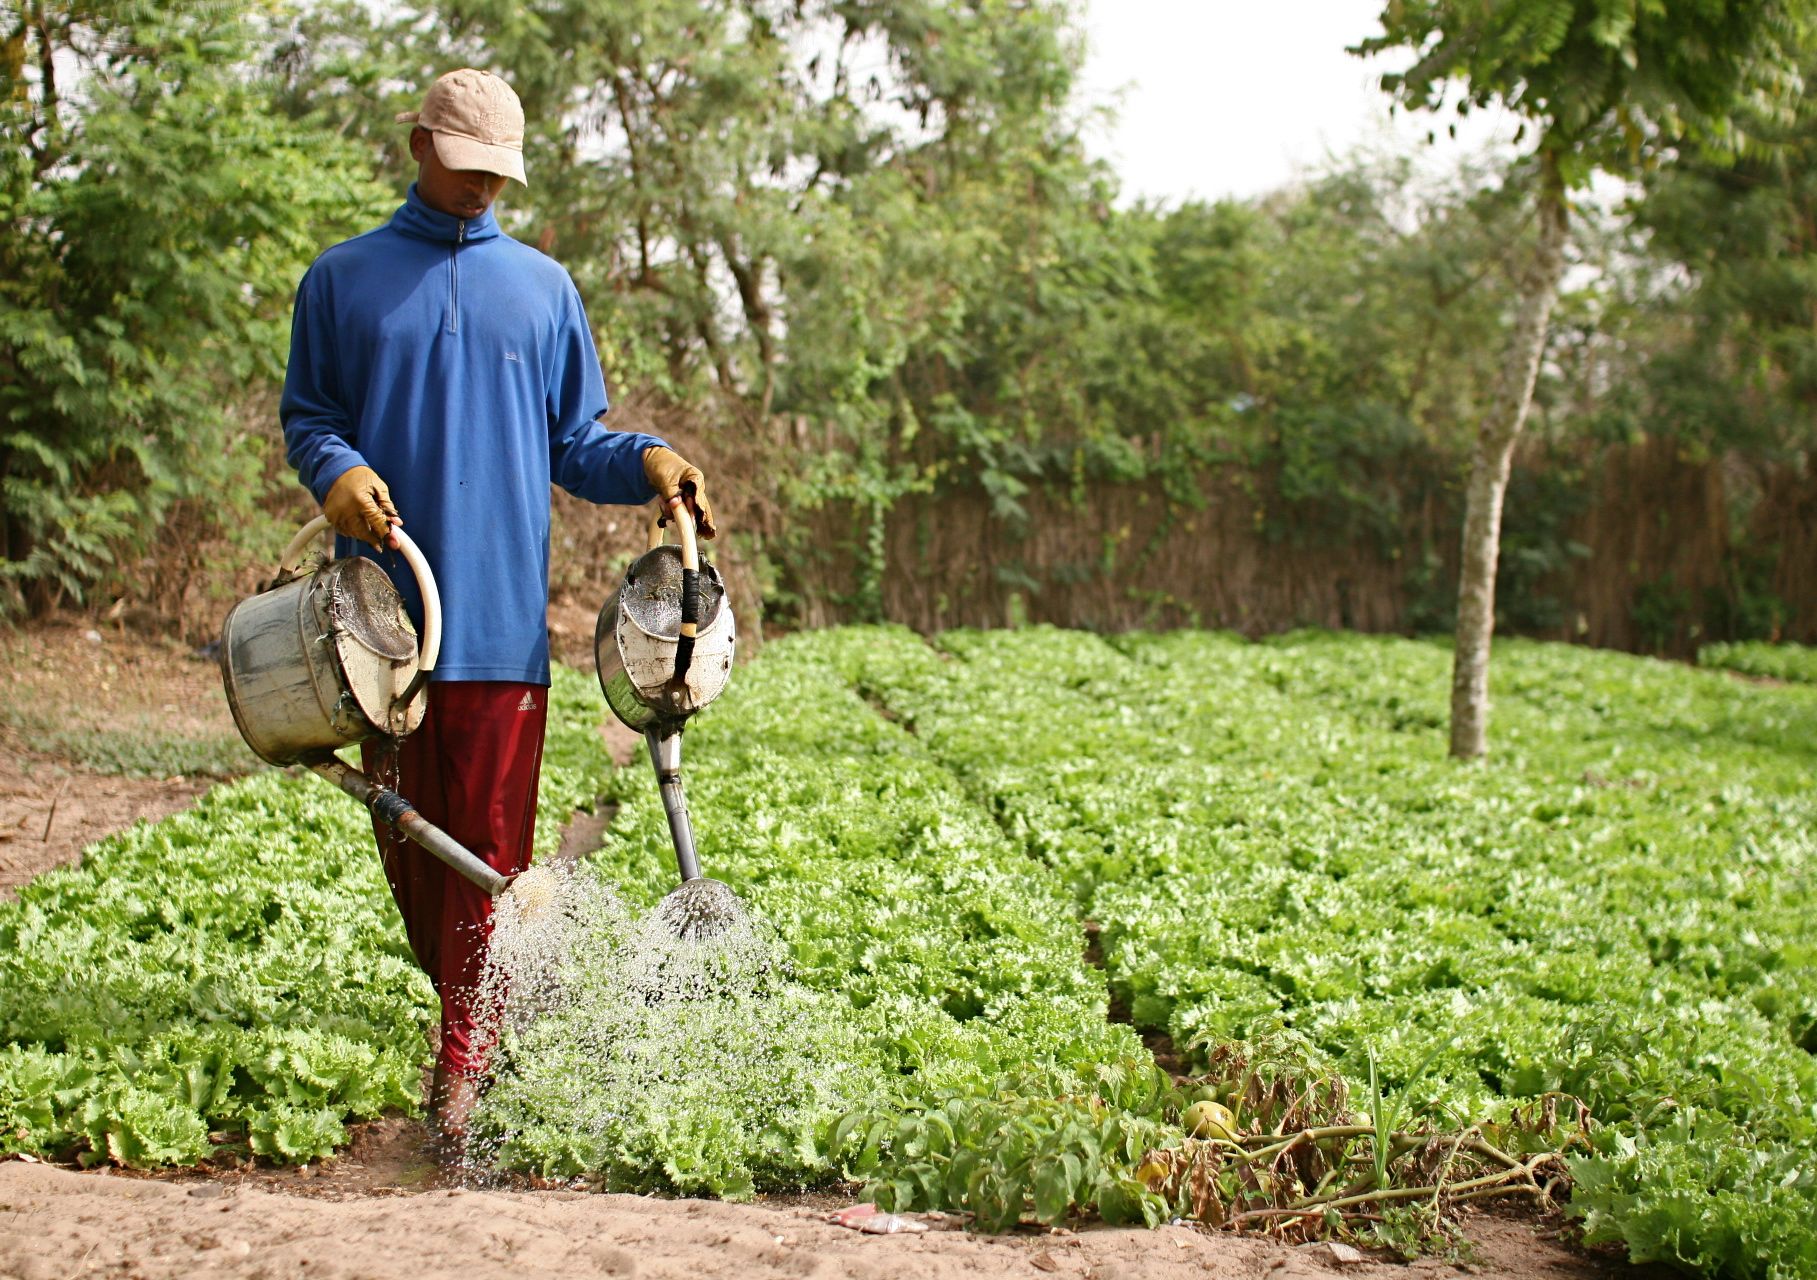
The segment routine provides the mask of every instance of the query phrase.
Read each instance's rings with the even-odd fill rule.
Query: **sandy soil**
[[[0,636],[0,689],[7,710],[0,722],[0,902],[14,897],[16,888],[44,870],[76,860],[86,845],[141,820],[156,820],[192,804],[216,779],[179,776],[131,777],[103,772],[51,744],[45,726],[75,731],[108,729],[193,739],[220,738],[234,734],[213,662],[197,660],[184,646],[139,637],[103,622],[66,622]]]
[[[955,1218],[925,1215],[926,1234],[867,1235],[826,1222],[828,1203],[801,1200],[739,1205],[566,1191],[487,1191],[453,1187],[329,1198],[217,1181],[177,1181],[71,1171],[19,1162],[0,1164],[0,1276],[8,1280],[54,1280],[78,1274],[129,1277],[317,1277],[428,1280],[538,1275],[761,1278],[776,1277],[1080,1277],[1095,1280],[1183,1280],[1193,1278],[1458,1277],[1578,1279],[1642,1273],[1570,1252],[1519,1224],[1480,1214],[1471,1221],[1475,1261],[1462,1266],[1431,1257],[1408,1265],[1373,1259],[1344,1263],[1327,1246],[1293,1246],[1172,1226],[1155,1231],[1102,1228],[983,1237],[967,1234]]]
[[[16,888],[47,869],[76,860],[83,848],[104,836],[143,820],[156,820],[188,806],[213,784],[213,780],[140,779],[98,774],[49,756],[31,752],[17,742],[17,736],[0,730],[0,902],[16,897]]]
[[[599,604],[588,607],[569,599],[556,599],[551,602],[548,612],[548,629],[552,656],[561,662],[585,671],[592,671],[595,663],[593,643]]]
[[[105,621],[66,618],[27,629],[0,633],[0,677],[11,709],[79,725],[147,724],[164,737],[236,736],[222,693],[219,670],[215,660],[173,640],[144,636]]]

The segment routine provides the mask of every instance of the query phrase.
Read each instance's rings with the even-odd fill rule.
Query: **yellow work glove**
[[[699,537],[711,539],[717,534],[710,503],[707,498],[704,477],[699,470],[666,446],[650,446],[644,451],[643,460],[646,478],[665,502],[678,495],[683,498],[694,517]]]
[[[388,487],[371,468],[362,465],[351,468],[335,480],[323,503],[323,512],[339,534],[367,542],[378,548],[396,544],[389,537],[391,525],[403,523],[390,498]]]

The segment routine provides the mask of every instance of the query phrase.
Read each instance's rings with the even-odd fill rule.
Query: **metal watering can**
[[[329,561],[305,576],[298,567],[310,542],[330,528],[325,515],[304,525],[282,553],[276,578],[270,588],[233,606],[223,625],[219,656],[226,697],[240,735],[259,758],[278,766],[301,763],[324,777],[491,896],[500,894],[513,882],[417,813],[411,803],[335,757],[334,751],[378,735],[402,738],[421,724],[427,705],[421,695],[440,652],[442,610],[433,572],[417,546],[400,528],[391,530],[423,596],[425,623],[420,644],[396,588],[377,563],[361,556]]]
[[[679,532],[679,547],[665,544],[661,507],[650,521],[648,550],[628,567],[621,585],[604,604],[596,625],[595,654],[598,677],[609,706],[621,722],[644,735],[667,818],[682,884],[663,899],[656,914],[681,939],[700,939],[717,935],[744,917],[741,904],[728,885],[702,875],[681,781],[681,735],[687,718],[719,696],[730,677],[736,641],[733,614],[718,570],[701,561],[693,518],[679,496],[667,504]]]

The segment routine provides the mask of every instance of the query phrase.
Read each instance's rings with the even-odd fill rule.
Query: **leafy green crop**
[[[970,1214],[976,1230],[1007,1231],[1026,1218],[1052,1225],[1083,1208],[1111,1223],[1156,1225],[1168,1216],[1169,1204],[1135,1176],[1145,1154],[1180,1143],[1177,1120],[1182,1099],[1169,1078],[1150,1061],[1127,1061],[1080,1068],[1071,1078],[1053,1073],[1005,1077],[985,1087],[946,1091],[897,1109],[861,1108],[841,1117],[827,1138],[829,1150],[849,1172],[868,1179],[870,1196],[885,1210],[947,1209]]]
[[[608,918],[591,928],[592,970],[569,975],[582,997],[507,1045],[512,1060],[490,1100],[500,1162],[547,1173],[584,1174],[607,1186],[707,1189],[723,1195],[826,1179],[842,1167],[875,1171],[884,1149],[850,1152],[832,1136],[842,1117],[917,1112],[933,1099],[989,1091],[1003,1076],[1050,1081],[1050,1097],[1101,1063],[1153,1064],[1131,1029],[1108,1022],[1106,987],[1084,958],[1082,934],[1060,877],[1026,857],[909,734],[874,714],[812,646],[778,643],[685,732],[684,774],[704,871],[731,884],[782,942],[774,972],[748,993],[618,1011],[604,996],[625,987],[627,925]],[[650,775],[640,761],[613,777],[607,793],[622,806],[586,873],[615,887],[633,909],[647,908],[676,883],[667,825]],[[776,1043],[775,1021],[795,1028],[794,1046]]]
[[[1567,1158],[1586,1235],[1716,1276],[1813,1275],[1817,1211],[1817,793],[1817,687],[1753,685],[1670,664],[1561,646],[1506,643],[1495,657],[1497,755],[1468,767],[1444,756],[1447,652],[1434,643],[1305,633],[1256,644],[1209,634],[949,633],[934,647],[899,629],[804,634],[772,645],[686,733],[687,783],[705,870],[731,884],[767,923],[774,948],[738,998],[529,1022],[509,1036],[485,1124],[501,1163],[608,1185],[734,1195],[850,1175],[888,1207],[960,1209],[988,1228],[1090,1212],[1118,1221],[1263,1204],[1288,1193],[1257,1176],[1281,1080],[1224,1081],[1232,1062],[1268,1063],[1328,1090],[1299,1172],[1320,1182],[1423,1157],[1435,1132],[1493,1134],[1524,1158]],[[119,837],[0,908],[0,1149],[101,1155],[136,1164],[192,1161],[222,1143],[295,1159],[333,1148],[346,1118],[413,1102],[433,1000],[406,957],[358,810],[316,782],[269,773],[216,791],[194,812]],[[588,680],[562,672],[553,706],[538,847],[547,852],[567,811],[602,791],[621,807],[586,871],[625,904],[579,953],[576,989],[620,992],[639,913],[675,883],[667,830],[647,768],[609,771],[596,740],[600,703]],[[1221,1147],[1181,1133],[1181,1096],[1107,1004],[1113,993],[1142,1029],[1165,1033],[1240,1112],[1241,1140]],[[1532,1118],[1563,1098],[1581,1099],[1591,1120],[1561,1137]],[[1104,971],[1084,954],[1091,921]]]
[[[326,1153],[345,1137],[340,1118],[414,1105],[426,1012],[434,1000],[383,908],[390,904],[358,809],[321,785],[273,772],[213,792],[193,811],[118,836],[91,850],[83,864],[40,877],[0,917],[0,1151],[57,1152],[75,1144],[127,1164],[191,1163],[210,1153],[210,1131],[223,1131],[258,1153],[299,1160]]]
[[[840,1000],[789,982],[781,943],[761,928],[741,928],[705,947],[671,937],[658,917],[633,918],[609,887],[583,872],[558,872],[552,904],[527,911],[508,898],[500,907],[481,1001],[501,1035],[492,1084],[476,1113],[466,1158],[478,1167],[524,1167],[547,1177],[584,1176],[603,1188],[747,1196],[760,1185],[796,1185],[826,1171],[814,1143],[826,1117],[888,1091],[879,1055]]]
[[[416,1107],[436,998],[413,962],[381,874],[365,812],[313,777],[268,771],[213,791],[192,810],[112,837],[88,850],[82,863],[40,876],[0,910],[0,1153],[75,1154],[137,1166],[194,1163],[221,1147],[297,1162],[328,1154],[346,1139],[345,1119]],[[558,671],[546,758],[537,848],[549,852],[578,799],[596,794],[607,770],[593,732],[602,701],[579,674]]]
[[[1199,1052],[1284,1035],[1361,1083],[1374,1057],[1400,1110],[1444,1129],[1506,1117],[1514,1104],[1557,1090],[1582,1098],[1605,1126],[1597,1152],[1579,1158],[1575,1204],[1596,1239],[1625,1239],[1634,1254],[1740,1275],[1807,1275],[1817,1195],[1807,1174],[1817,1150],[1817,892],[1812,873],[1817,690],[1748,687],[1663,663],[1555,646],[1509,643],[1496,655],[1498,756],[1485,767],[1461,767],[1444,759],[1445,650],[1429,643],[1301,633],[1259,645],[1201,634],[1100,638],[1039,629],[1015,634],[949,633],[936,651],[903,632],[839,632],[814,641],[942,761],[1029,851],[1065,874],[1083,913],[1100,923],[1107,973],[1138,1021]]]
[[[1729,670],[1747,675],[1817,685],[1817,649],[1793,643],[1738,642],[1706,645],[1698,651],[1697,660],[1701,667]]]

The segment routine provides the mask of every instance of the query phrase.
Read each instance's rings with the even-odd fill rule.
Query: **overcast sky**
[[[1088,134],[1094,152],[1120,173],[1125,201],[1144,196],[1174,202],[1191,197],[1251,196],[1282,185],[1331,154],[1371,140],[1405,151],[1421,145],[1434,122],[1426,117],[1388,119],[1387,99],[1376,84],[1382,71],[1400,65],[1352,57],[1344,49],[1377,32],[1383,0],[1083,0],[1088,49],[1083,88],[1090,99],[1108,102],[1123,90],[1115,129]],[[1443,165],[1461,152],[1511,140],[1515,124],[1500,112],[1470,117],[1456,144],[1443,137],[1445,119],[1437,122],[1440,144],[1424,153],[1428,164]]]

